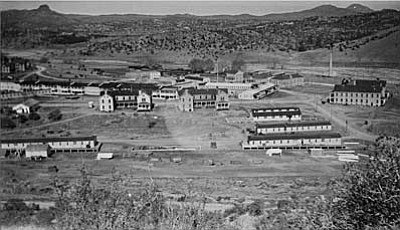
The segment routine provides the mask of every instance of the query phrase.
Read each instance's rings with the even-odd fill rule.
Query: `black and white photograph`
[[[0,1],[1,76],[0,81],[0,230],[333,230],[400,230],[400,1],[297,1],[241,0],[200,1],[170,0],[148,1],[23,1]]]

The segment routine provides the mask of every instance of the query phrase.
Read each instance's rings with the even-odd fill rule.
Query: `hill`
[[[187,14],[182,14],[159,16],[135,14],[109,15],[101,15],[95,16],[71,14],[62,14],[52,10],[48,5],[41,5],[38,9],[28,10],[13,10],[3,11],[1,15],[1,22],[2,28],[28,29],[41,28],[47,27],[52,29],[63,28],[69,28],[80,23],[95,23],[118,22],[129,22],[142,19],[163,19],[167,20],[182,19],[192,19],[194,18],[212,20],[232,20],[236,21],[245,20],[269,20],[273,21],[296,20],[317,16],[321,17],[342,16],[352,15],[362,13],[370,12],[373,10],[359,4],[354,4],[346,8],[339,8],[332,5],[324,5],[316,7],[312,9],[297,12],[277,14],[270,14],[262,16],[258,16],[246,14],[236,15],[224,15],[202,16],[198,16]]]
[[[352,15],[361,13],[353,9],[347,8],[341,8],[331,5],[322,5],[311,9],[297,12],[278,14],[271,14],[263,16],[264,19],[271,20],[299,20],[311,17],[316,17],[314,16],[323,17],[338,17]],[[362,6],[366,8],[368,7]]]
[[[382,32],[370,37],[361,39],[353,42],[357,44],[362,44],[366,39],[370,39],[370,41],[364,45],[355,45],[360,48],[353,48],[340,51],[338,48],[334,49],[334,64],[341,66],[345,66],[349,65],[356,66],[382,66],[383,62],[389,67],[395,67],[400,68],[400,27],[393,31],[396,31],[386,36],[386,32]],[[315,49],[317,50],[312,50],[295,54],[295,57],[293,62],[305,64],[309,64],[328,63],[330,53],[328,49]],[[379,37],[376,39],[372,40],[371,37]]]
[[[48,5],[41,5],[38,9],[28,10],[13,10],[3,11],[1,14],[1,25],[3,29],[11,28],[25,30],[23,29],[42,28],[46,28],[54,30],[61,29],[67,29],[71,28],[71,26],[79,23],[79,21],[75,19],[68,17],[65,15],[51,10]]]
[[[373,10],[367,7],[360,4],[352,4],[345,9],[349,9],[359,13],[369,13],[373,12]]]

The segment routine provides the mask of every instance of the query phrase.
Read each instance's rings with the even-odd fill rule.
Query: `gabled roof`
[[[258,135],[248,136],[248,141],[265,140],[287,140],[306,139],[311,139],[332,138],[341,138],[341,134],[340,133],[328,132],[299,132],[297,133],[284,133],[274,134]]]
[[[214,95],[218,95],[221,91],[227,93],[228,93],[227,89],[218,88],[220,89],[210,88],[201,89],[191,88],[186,88],[188,89],[184,89],[180,91],[179,90],[179,95],[181,95],[185,92],[187,91],[190,95],[210,95],[208,94]]]
[[[83,136],[81,137],[60,137],[40,138],[22,138],[4,139],[0,139],[0,143],[43,143],[56,142],[75,141],[96,141],[98,137],[94,136]]]
[[[272,79],[279,80],[286,80],[296,78],[303,78],[303,76],[296,73],[297,74],[289,74],[281,73],[283,74],[278,74],[273,77]]]
[[[236,74],[240,72],[243,72],[239,70],[229,70],[224,73],[229,74]]]
[[[365,92],[376,93],[380,93],[385,86],[386,88],[386,81],[382,80],[354,80],[347,83],[335,85],[333,92]]]
[[[29,107],[31,107],[39,104],[40,103],[36,100],[32,98],[28,99],[21,104],[23,104]]]
[[[307,122],[297,122],[287,123],[289,122],[283,123],[277,123],[269,124],[257,123],[256,126],[257,130],[259,128],[267,128],[286,127],[298,127],[315,126],[326,125],[330,125],[332,124],[328,121],[309,121]]]

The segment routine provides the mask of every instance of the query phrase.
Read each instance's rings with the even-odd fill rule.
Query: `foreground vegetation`
[[[5,226],[16,225],[31,225],[53,227],[57,229],[245,229],[252,227],[259,229],[388,229],[398,229],[400,222],[400,139],[395,137],[380,137],[373,147],[375,152],[357,164],[348,164],[344,167],[342,176],[331,181],[326,187],[333,192],[328,196],[322,196],[310,198],[299,198],[293,197],[288,200],[280,200],[275,208],[271,208],[264,205],[263,201],[255,201],[250,204],[239,204],[223,212],[206,210],[205,206],[207,199],[204,193],[187,191],[185,195],[176,201],[169,200],[158,190],[157,185],[151,182],[137,189],[132,190],[130,178],[115,173],[111,181],[100,184],[94,184],[85,167],[82,167],[80,179],[76,182],[59,180],[56,173],[52,181],[53,190],[57,198],[56,204],[54,208],[40,210],[38,206],[32,205],[28,206],[20,200],[14,199],[8,200],[0,214],[1,225]],[[241,218],[251,218],[253,226],[242,226],[236,221]]]

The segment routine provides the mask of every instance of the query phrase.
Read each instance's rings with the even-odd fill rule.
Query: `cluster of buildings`
[[[334,104],[353,105],[372,106],[374,107],[383,106],[386,102],[390,95],[386,88],[386,81],[378,79],[374,80],[347,79],[343,79],[341,84],[335,85],[333,90],[327,99],[327,102]]]
[[[33,67],[32,63],[28,60],[23,58],[17,57],[9,57],[2,55],[1,60],[1,73],[4,74],[12,74],[21,72],[25,72],[29,70],[33,69]]]
[[[302,121],[302,116],[300,108],[296,107],[281,107],[279,108],[260,108],[252,110],[252,119],[256,122],[254,130],[247,138],[247,141],[242,144],[243,149],[247,150],[270,149],[313,149],[317,148],[324,149],[333,149],[342,148],[342,142],[340,134],[332,131],[332,126],[330,122],[326,121]]]
[[[2,153],[6,156],[13,157],[11,156],[20,157],[24,156],[28,158],[35,157],[40,157],[45,158],[54,153],[91,153],[98,152],[101,147],[101,143],[98,142],[96,136],[84,136],[80,137],[60,137],[38,138],[22,138],[4,139],[0,139],[0,144]]]

